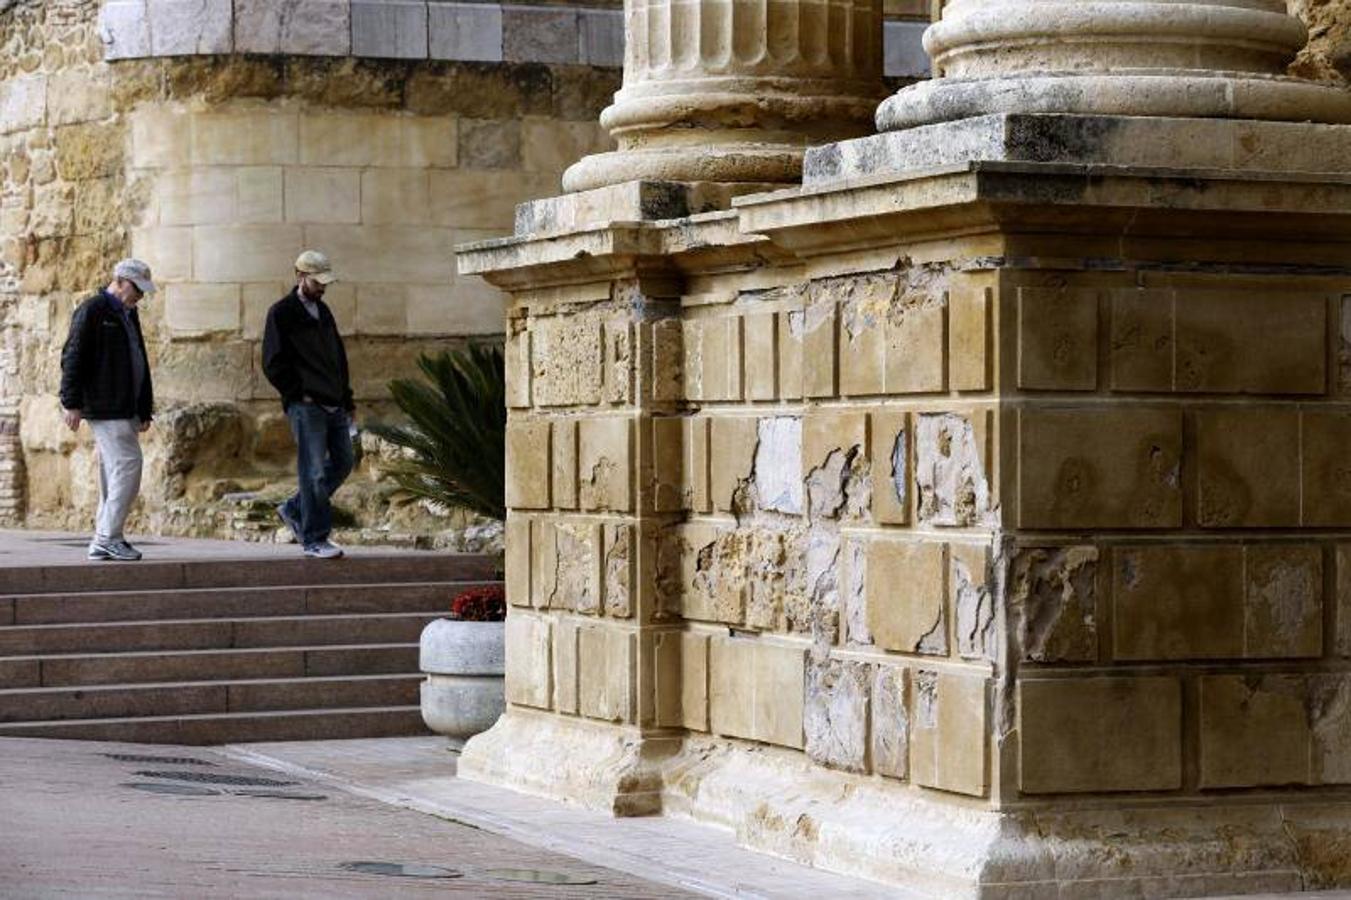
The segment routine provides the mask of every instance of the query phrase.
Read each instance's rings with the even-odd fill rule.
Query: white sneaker
[[[92,560],[135,561],[142,559],[142,554],[123,539],[103,540],[95,539],[89,546],[87,557]]]
[[[342,557],[345,553],[341,548],[328,541],[323,541],[304,546],[304,556],[323,559],[333,559]]]

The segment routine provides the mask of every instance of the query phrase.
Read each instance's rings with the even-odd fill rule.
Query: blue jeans
[[[301,524],[301,541],[304,547],[327,540],[332,528],[332,512],[330,499],[352,470],[354,462],[352,442],[349,433],[349,415],[343,410],[329,412],[319,405],[311,402],[295,402],[288,407],[287,414],[298,451],[298,492],[284,503],[287,514]]]

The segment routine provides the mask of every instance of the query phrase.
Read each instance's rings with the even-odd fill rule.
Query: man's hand
[[[63,419],[68,428],[75,432],[78,429],[82,420],[82,415],[81,410],[75,409],[65,409],[63,412]]]
[[[147,432],[151,425],[151,420],[140,420],[139,424],[138,431],[142,433]]]

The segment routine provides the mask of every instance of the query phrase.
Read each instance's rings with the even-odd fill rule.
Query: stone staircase
[[[494,578],[494,561],[486,556],[368,552],[335,562],[300,559],[218,560],[0,568],[0,735],[202,745],[246,741],[354,738],[426,733],[418,710],[418,636],[425,623],[446,613],[456,592]]]

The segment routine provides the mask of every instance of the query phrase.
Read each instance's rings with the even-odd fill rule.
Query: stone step
[[[424,626],[439,616],[438,612],[414,612],[410,613],[169,620],[138,622],[110,622],[0,627],[0,657],[54,654],[127,652],[368,644],[416,643]]]
[[[337,560],[317,560],[304,557],[155,561],[149,559],[133,563],[95,562],[0,569],[0,595],[207,588],[376,583],[468,581],[494,578],[498,563],[493,556],[408,551],[404,553],[359,552]]]
[[[491,582],[478,580],[445,582],[404,582],[343,585],[309,585],[226,588],[132,590],[95,593],[48,593],[0,597],[0,625],[39,625],[95,622],[138,621],[380,613],[448,612],[454,596],[465,589]]]
[[[0,724],[0,736],[89,740],[161,744],[204,745],[259,741],[323,740],[428,734],[417,705],[380,707],[290,710],[233,713],[13,722]]]
[[[292,678],[354,674],[412,673],[418,670],[418,643],[315,646],[280,648],[104,653],[0,657],[0,688],[79,686],[124,683],[203,681],[225,679]]]
[[[417,705],[422,674],[399,674],[232,681],[125,684],[52,688],[31,688],[0,691],[0,723],[80,719],[130,718],[347,707],[379,707]]]

